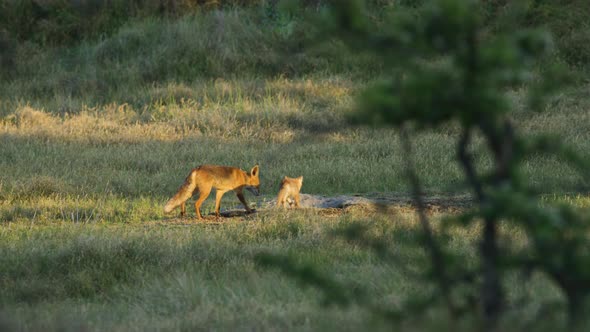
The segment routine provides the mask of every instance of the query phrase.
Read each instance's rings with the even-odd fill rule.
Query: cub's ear
[[[252,169],[250,173],[251,175],[256,177],[257,175],[258,177],[259,170],[259,166],[257,165],[255,165]]]
[[[297,180],[302,182],[303,180],[303,176],[299,176],[297,179]]]

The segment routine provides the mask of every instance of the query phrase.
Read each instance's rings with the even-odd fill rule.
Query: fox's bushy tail
[[[195,189],[197,185],[196,178],[195,179],[196,173],[194,169],[187,177],[185,181],[176,194],[168,201],[164,207],[164,212],[168,213],[186,201],[192,196]]]

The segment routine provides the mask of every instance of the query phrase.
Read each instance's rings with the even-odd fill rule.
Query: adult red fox
[[[260,184],[259,177],[259,165],[255,165],[249,173],[235,167],[211,165],[202,165],[191,170],[184,183],[179,189],[177,193],[167,202],[164,208],[164,213],[169,213],[175,208],[181,206],[181,216],[185,216],[185,203],[194,193],[199,192],[199,197],[195,204],[195,208],[198,219],[202,219],[200,208],[202,204],[209,195],[212,189],[216,189],[215,215],[219,218],[220,204],[222,196],[228,191],[232,190],[236,193],[239,200],[245,207],[248,213],[252,211],[245,200],[243,193],[244,188],[250,191],[258,197]]]
[[[286,176],[281,180],[280,188],[277,199],[277,206],[281,206],[285,207],[285,203],[288,198],[291,197],[293,198],[295,203],[295,207],[300,207],[300,198],[299,193],[302,186],[303,176],[295,178],[291,178]]]

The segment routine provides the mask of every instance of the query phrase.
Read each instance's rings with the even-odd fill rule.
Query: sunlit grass
[[[176,83],[146,88],[138,105],[115,102],[94,105],[55,97],[47,100],[48,109],[22,101],[8,99],[1,104],[5,114],[0,123],[0,221],[0,265],[5,277],[0,279],[2,324],[17,329],[79,330],[222,329],[358,330],[374,323],[375,330],[382,326],[360,308],[318,310],[323,297],[312,289],[301,290],[293,281],[276,272],[257,268],[253,259],[256,252],[267,251],[294,256],[303,261],[312,262],[340,280],[368,288],[384,306],[396,307],[427,290],[424,285],[395,264],[424,269],[423,251],[418,247],[419,229],[414,214],[405,207],[384,216],[350,208],[346,213],[327,214],[314,210],[277,211],[260,209],[260,213],[246,220],[227,220],[220,225],[195,223],[192,203],[188,208],[189,219],[181,221],[163,213],[162,206],[177,189],[191,168],[204,163],[231,165],[247,169],[258,162],[261,166],[262,198],[247,195],[246,199],[260,207],[276,195],[281,177],[304,175],[303,193],[325,195],[358,193],[370,196],[378,191],[407,197],[408,189],[396,130],[347,127],[345,113],[354,108],[354,91],[363,84],[341,77],[309,80],[269,79],[210,80],[191,84]],[[590,149],[588,99],[580,97],[581,86],[558,97],[545,113],[533,114],[520,108],[513,120],[525,135],[547,133],[559,136],[582,154]],[[430,131],[413,140],[416,164],[428,195],[467,194],[454,156],[457,131],[451,126],[441,131]],[[572,169],[555,157],[535,156],[524,163],[524,172],[543,193],[543,202],[561,201],[588,209],[587,183]],[[531,304],[507,315],[505,325],[517,330],[533,326],[547,301],[561,303],[563,297],[539,274],[525,282],[510,274],[507,292],[510,297],[533,296]],[[394,264],[383,262],[359,247],[332,236],[335,230],[357,220],[369,224],[374,234],[389,236],[398,261]],[[477,227],[451,230],[446,246],[471,265],[477,252]],[[436,329],[447,321],[441,307],[435,307],[432,321],[408,320],[409,329]],[[522,231],[505,224],[502,245],[521,246],[526,238]],[[473,145],[479,170],[485,170],[490,161],[483,157],[480,140]],[[221,208],[242,208],[234,195],[225,195]],[[522,92],[513,93],[515,105],[522,108]],[[559,325],[564,312],[556,311],[551,322]],[[204,204],[203,213],[212,212],[212,197]],[[50,105],[65,104],[69,112],[61,112]],[[433,215],[438,232],[441,215]]]
[[[358,308],[319,310],[323,296],[312,289],[304,289],[278,272],[257,268],[252,257],[262,251],[291,255],[315,264],[344,282],[368,288],[382,305],[394,308],[428,290],[426,284],[405,273],[398,263],[423,271],[425,267],[424,251],[418,246],[419,228],[413,212],[404,206],[385,216],[361,209],[329,214],[314,210],[281,211],[260,209],[259,213],[247,219],[227,219],[221,224],[196,223],[192,203],[188,208],[189,219],[181,220],[163,213],[163,204],[173,195],[192,167],[206,163],[237,166],[246,169],[259,162],[263,197],[245,196],[259,207],[277,194],[279,181],[284,175],[305,177],[302,192],[323,195],[359,193],[370,196],[378,192],[407,197],[406,178],[396,130],[347,127],[345,113],[354,107],[353,95],[362,85],[349,79],[324,77],[316,80],[263,79],[213,80],[198,83],[155,86],[146,90],[142,108],[129,103],[84,104],[68,114],[12,100],[2,104],[6,114],[0,124],[0,221],[0,271],[0,309],[4,314],[1,323],[18,330],[145,330],[220,329],[359,330],[373,323],[376,330],[382,327],[369,313]],[[547,132],[560,136],[579,152],[590,151],[588,100],[579,96],[580,87],[558,97],[545,113],[535,114],[519,109],[514,122],[527,136]],[[455,127],[429,132],[413,140],[416,164],[428,195],[466,194],[454,156]],[[524,173],[543,193],[542,202],[562,201],[588,209],[589,198],[581,189],[587,183],[559,159],[536,155],[525,162]],[[525,295],[533,297],[529,305],[507,314],[504,327],[518,331],[535,325],[543,302],[562,303],[561,294],[539,274],[524,282],[515,275],[509,275],[507,295],[515,300]],[[333,235],[335,230],[357,220],[370,225],[371,233],[390,237],[396,264],[383,262],[370,253]],[[478,226],[450,230],[445,246],[468,264],[475,264]],[[438,329],[447,315],[436,305],[430,321],[408,320],[407,329]],[[506,225],[502,229],[502,245],[519,247],[527,239],[522,230]],[[221,208],[242,208],[235,195],[225,195]],[[560,326],[564,313],[558,309],[549,321],[547,331]],[[480,171],[486,168],[490,161],[480,154],[475,155]],[[204,204],[203,213],[212,212],[212,197]],[[515,105],[522,107],[521,92],[514,92]],[[442,214],[432,216],[438,233]],[[65,101],[56,96],[48,105]]]
[[[284,176],[305,176],[304,192],[319,194],[385,192],[407,192],[397,132],[393,129],[373,130],[346,126],[346,113],[354,108],[352,81],[341,78],[335,79],[325,78],[318,81],[277,79],[273,80],[259,79],[228,81],[212,81],[193,86],[169,85],[165,88],[154,88],[155,98],[140,109],[127,104],[108,103],[104,105],[84,106],[75,112],[61,115],[25,104],[14,104],[10,114],[0,121],[0,164],[3,169],[2,192],[27,192],[34,196],[37,191],[81,196],[108,193],[125,196],[149,196],[164,200],[174,192],[191,168],[206,163],[232,165],[246,169],[257,163],[261,164],[263,193],[275,196],[279,180]],[[515,118],[516,124],[524,135],[550,134],[559,137],[583,155],[590,150],[590,116],[588,100],[580,98],[577,88],[561,96],[543,113],[518,112]],[[414,140],[417,167],[427,190],[434,192],[463,191],[460,171],[454,158],[456,131],[451,127],[444,130],[428,132]],[[588,185],[576,172],[558,159],[547,156],[535,156],[524,163],[524,172],[543,193],[579,191]],[[483,145],[474,155],[483,170],[490,163],[482,154]]]
[[[362,212],[330,217],[312,211],[264,212],[249,221],[228,221],[222,225],[177,224],[163,214],[162,205],[176,190],[191,167],[207,162],[245,167],[261,163],[263,198],[246,197],[251,203],[273,198],[282,175],[305,175],[304,192],[327,195],[343,193],[402,192],[407,190],[395,130],[324,128],[320,131],[304,122],[289,122],[280,117],[286,114],[303,119],[323,116],[323,112],[331,112],[336,122],[344,122],[340,109],[352,107],[348,83],[323,84],[283,80],[276,82],[212,82],[212,91],[241,91],[241,97],[226,97],[222,92],[195,112],[191,100],[162,104],[158,112],[175,111],[173,118],[146,117],[126,105],[109,104],[63,117],[28,106],[18,107],[2,121],[0,154],[3,173],[0,182],[0,267],[3,272],[1,310],[6,313],[6,325],[21,329],[123,330],[217,328],[358,330],[371,321],[371,316],[359,309],[318,311],[322,296],[311,290],[302,291],[294,282],[277,273],[255,268],[253,254],[269,250],[313,262],[347,282],[362,284],[381,296],[384,305],[395,307],[424,290],[424,286],[391,264],[384,264],[359,248],[334,239],[330,231],[353,220],[366,220],[374,225],[375,233],[391,235],[395,253],[409,266],[420,266],[422,251],[416,247],[417,231],[416,220],[406,212],[385,218]],[[454,133],[452,127],[446,132],[431,132],[415,141],[417,164],[429,192],[461,191],[459,172],[452,157]],[[551,128],[579,147],[586,147],[585,133],[579,130],[586,114],[582,108],[567,118],[554,111],[517,120],[529,132],[544,128],[554,118],[561,120]],[[253,131],[178,130],[178,124],[195,118],[214,123],[240,105],[242,113],[262,112],[275,103],[280,106],[267,119],[251,121],[234,116],[234,128],[250,125]],[[539,157],[531,160],[526,169],[540,181],[555,183],[546,190],[564,190],[579,183],[572,170],[554,160]],[[561,301],[560,294],[541,278],[528,284],[512,283],[507,293],[514,297],[531,292],[539,299],[524,309],[527,324],[534,321],[542,300]],[[447,246],[471,260],[477,251],[475,229],[455,230]],[[564,196],[559,194],[558,198],[587,208],[586,195]],[[301,94],[282,95],[274,86],[303,86]],[[509,228],[506,242],[517,244],[525,239],[522,233]],[[234,195],[225,195],[223,208],[241,207]],[[291,130],[290,139],[277,139],[267,133]],[[212,211],[212,198],[204,205],[204,214]],[[439,310],[437,324],[445,321]],[[317,101],[312,108],[305,101]]]
[[[186,208],[190,217],[184,220],[163,213],[163,204],[173,195],[192,167],[207,163],[229,165],[248,169],[257,163],[261,166],[262,197],[245,196],[259,207],[276,196],[282,176],[305,176],[302,192],[320,195],[357,194],[374,196],[380,193],[409,197],[397,130],[348,127],[345,114],[355,108],[354,94],[378,76],[370,60],[349,57],[338,44],[327,44],[324,50],[304,50],[295,45],[305,39],[304,28],[292,36],[259,24],[260,13],[241,11],[213,11],[177,20],[148,19],[131,23],[99,40],[87,40],[65,48],[40,48],[31,43],[18,44],[11,78],[0,83],[0,330],[142,331],[149,330],[367,330],[387,329],[361,308],[321,308],[322,295],[313,289],[304,289],[280,273],[255,266],[253,255],[262,251],[294,256],[351,285],[367,288],[384,307],[396,308],[428,291],[429,284],[403,271],[405,267],[425,271],[424,251],[419,247],[420,231],[415,215],[406,207],[395,208],[386,216],[352,208],[343,212],[308,210],[282,211],[259,209],[259,213],[246,219],[228,219],[220,224],[196,223],[192,203]],[[587,81],[584,85],[573,87],[552,99],[544,113],[527,112],[524,88],[508,93],[515,106],[514,124],[523,135],[553,134],[587,157],[590,150],[590,101]],[[452,125],[440,131],[429,131],[413,140],[416,166],[428,196],[468,195],[454,155],[457,132]],[[506,282],[509,299],[531,296],[530,304],[509,312],[500,330],[555,330],[551,323],[560,326],[563,311],[543,308],[542,303],[562,303],[562,297],[543,276],[535,274],[529,279],[510,273]],[[589,209],[588,182],[557,158],[538,155],[525,161],[524,173],[542,194],[542,204],[558,201]],[[397,259],[394,263],[382,261],[373,254],[332,234],[353,222],[365,223],[372,234],[386,237]],[[476,264],[478,225],[470,228],[450,228],[444,245],[467,265]],[[438,305],[429,315],[409,320],[401,329],[439,331],[449,327],[445,310]],[[585,60],[584,42],[587,30],[569,33],[563,41],[568,62]],[[503,246],[522,246],[527,239],[522,230],[505,223],[501,230]],[[474,155],[480,172],[490,165],[480,140],[474,139]],[[221,208],[242,208],[234,194],[225,194]],[[431,215],[436,233],[442,232],[442,214]],[[212,196],[203,207],[204,214],[213,211]],[[466,325],[452,327],[460,330],[473,330],[468,317]],[[536,323],[540,315],[546,318],[544,327]]]

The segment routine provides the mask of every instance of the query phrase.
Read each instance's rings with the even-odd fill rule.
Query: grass
[[[27,223],[10,223],[0,230],[1,302],[5,325],[18,330],[34,330],[42,328],[50,330],[162,330],[224,329],[357,330],[371,324],[377,329],[386,328],[367,312],[355,308],[341,309],[334,307],[318,311],[323,296],[312,289],[302,289],[282,274],[256,266],[253,258],[256,253],[266,251],[291,255],[299,261],[313,264],[325,273],[329,272],[343,282],[368,288],[377,302],[394,308],[413,297],[424,295],[428,290],[410,279],[402,267],[419,270],[424,266],[424,255],[415,247],[418,231],[417,219],[411,213],[400,211],[387,217],[353,209],[343,215],[330,217],[311,211],[262,213],[249,221],[228,221],[220,225],[174,224],[151,221],[139,224],[67,222],[33,227]],[[374,234],[384,234],[397,244],[391,247],[398,259],[396,264],[389,264],[357,246],[348,244],[331,235],[336,230],[349,224],[354,220],[364,220]],[[517,297],[530,293],[537,300],[561,301],[560,294],[542,278],[536,276],[527,284],[516,282],[509,287],[510,297]],[[469,260],[474,255],[475,239],[471,231],[455,230],[449,248]],[[527,315],[514,326],[514,317],[507,319],[507,324],[516,330],[530,324],[537,327],[534,318],[541,308],[534,302],[521,310]],[[433,328],[434,321],[409,320],[406,329]],[[511,231],[509,226],[506,230],[507,239],[522,241],[523,233]],[[444,321],[438,309],[432,313],[439,323]],[[563,313],[555,312],[557,322]]]
[[[294,215],[289,223],[277,222],[277,216],[267,217],[248,223],[230,223],[214,227],[187,225],[174,226],[150,223],[140,226],[88,225],[77,227],[69,223],[44,227],[33,230],[14,224],[2,232],[3,269],[7,278],[3,279],[3,302],[21,301],[12,313],[16,314],[19,329],[25,330],[50,323],[58,329],[64,318],[67,327],[73,328],[71,318],[75,316],[82,326],[98,330],[111,329],[122,330],[214,328],[261,328],[265,329],[330,325],[330,317],[344,318],[342,313],[334,312],[326,317],[316,312],[317,298],[311,291],[302,292],[284,276],[255,268],[252,257],[259,250],[286,250],[325,266],[332,265],[342,271],[362,273],[371,261],[366,254],[340,243],[323,243],[325,228],[335,226],[334,222],[327,223],[308,213],[309,221]],[[46,313],[36,318],[26,316],[33,312]],[[46,317],[52,317],[55,321],[45,322]],[[363,266],[356,265],[364,260]]]
[[[345,125],[345,112],[353,107],[353,81],[344,79],[292,80],[253,79],[237,81],[216,81],[189,86],[173,85],[152,90],[159,97],[140,111],[127,104],[109,104],[81,110],[78,114],[58,115],[26,105],[15,105],[14,112],[3,119],[0,131],[4,143],[0,148],[0,164],[3,170],[2,184],[4,195],[15,198],[56,193],[68,196],[113,194],[128,197],[149,196],[163,201],[175,191],[191,168],[204,163],[235,165],[246,169],[257,163],[261,164],[263,194],[275,196],[279,180],[284,176],[305,176],[304,192],[318,194],[361,193],[386,191],[403,192],[407,190],[403,172],[403,155],[399,153],[398,138],[395,130],[384,129],[350,128]],[[560,137],[578,151],[588,151],[588,101],[579,97],[585,86],[561,94],[545,113],[517,112],[517,124],[527,136],[546,133]],[[433,192],[461,191],[460,172],[453,158],[455,135],[454,127],[427,134],[415,139],[417,163],[427,189]],[[537,155],[526,163],[524,172],[547,193],[577,191],[587,185],[570,167],[556,159]],[[184,91],[192,92],[180,101],[173,96]],[[483,169],[489,164],[489,160],[478,158]],[[516,106],[521,105],[518,92],[514,98]],[[166,105],[160,100],[170,100]]]
[[[332,231],[358,220],[369,223],[373,232],[389,235],[399,261],[417,269],[425,265],[421,250],[415,245],[419,227],[411,210],[384,216],[359,211],[331,217],[316,211],[264,212],[250,220],[228,220],[219,226],[169,222],[161,207],[180,185],[190,168],[202,163],[236,165],[246,169],[260,162],[263,198],[246,197],[256,205],[275,196],[282,175],[305,176],[303,192],[324,195],[351,193],[393,192],[401,194],[408,191],[395,130],[343,127],[345,111],[353,107],[354,81],[342,78],[303,80],[253,78],[231,81],[208,81],[190,85],[176,84],[149,89],[157,97],[140,111],[128,104],[110,104],[86,108],[75,114],[62,115],[18,103],[1,124],[0,167],[3,173],[0,182],[0,269],[0,311],[8,330],[170,330],[221,329],[358,330],[372,323],[376,330],[387,327],[359,307],[321,309],[322,295],[311,289],[304,290],[280,273],[255,266],[254,254],[267,251],[295,256],[301,262],[310,262],[345,282],[369,288],[379,302],[394,308],[426,291],[423,284],[392,264],[382,261],[358,247],[333,238]],[[588,151],[588,100],[581,96],[584,86],[559,95],[546,113],[516,112],[515,121],[528,134],[551,132],[581,151]],[[453,127],[425,134],[414,141],[417,165],[429,193],[463,193],[461,176],[453,158],[455,131]],[[532,296],[531,304],[509,314],[503,324],[509,330],[562,327],[562,310],[540,323],[537,315],[543,315],[545,302],[562,302],[559,292],[539,275],[529,282],[507,282],[509,297]],[[588,207],[588,196],[578,189],[586,185],[573,169],[556,159],[536,155],[527,162],[525,171],[550,199]],[[476,251],[474,230],[454,230],[447,245],[469,263]],[[428,320],[408,320],[404,330],[451,328],[439,306]],[[523,243],[523,232],[508,229],[505,243]],[[241,207],[234,195],[226,195],[221,208]],[[202,212],[212,212],[213,200],[209,197]],[[513,93],[514,105],[522,105],[520,92]],[[478,156],[481,169],[490,162]],[[187,99],[172,97],[187,92]],[[468,318],[464,330],[474,326]],[[577,195],[563,195],[574,190]]]
[[[276,196],[281,177],[304,175],[303,193],[323,195],[390,193],[405,195],[408,191],[397,130],[347,127],[345,114],[355,108],[354,95],[375,78],[376,69],[367,58],[352,58],[337,44],[329,43],[311,51],[297,45],[309,39],[306,21],[267,22],[258,10],[236,9],[206,12],[175,20],[154,18],[126,22],[122,27],[98,39],[86,39],[66,46],[42,47],[29,40],[16,45],[14,63],[0,84],[0,330],[286,330],[332,330],[389,329],[358,307],[319,309],[323,296],[313,289],[304,289],[280,273],[256,266],[253,257],[261,251],[285,254],[313,264],[343,282],[368,288],[381,305],[394,308],[428,291],[425,283],[403,272],[398,263],[420,270],[424,268],[424,253],[416,245],[419,229],[413,212],[402,209],[387,216],[354,209],[333,215],[317,210],[264,211],[248,219],[228,220],[221,225],[199,224],[190,219],[179,224],[162,213],[163,204],[173,195],[191,168],[204,163],[231,165],[247,169],[260,163],[262,198],[245,197],[258,205]],[[584,45],[573,42],[588,37],[582,28],[567,38],[558,38],[561,59],[581,74],[575,85],[552,99],[544,113],[531,113],[525,108],[524,89],[507,92],[516,110],[513,121],[523,135],[553,134],[587,157],[590,150],[590,106]],[[428,194],[443,196],[466,192],[454,157],[457,132],[453,125],[439,131],[429,131],[413,140],[416,165]],[[563,311],[547,309],[543,304],[564,301],[561,295],[541,275],[525,281],[509,274],[506,285],[511,300],[530,295],[531,303],[510,313],[502,323],[503,330],[562,329]],[[544,196],[543,200],[565,202],[587,209],[590,203],[587,192],[590,184],[560,159],[541,155],[528,158],[523,171]],[[333,237],[334,231],[354,222],[366,223],[372,233],[387,236],[400,262],[384,262],[362,248]],[[474,329],[473,316],[461,325],[452,327],[440,305],[431,312],[400,327],[404,330]],[[471,265],[477,249],[475,229],[451,229],[447,247]],[[581,22],[582,11],[554,12],[544,4],[535,8],[551,28],[560,21]],[[526,240],[521,231],[506,224],[503,229],[503,245],[522,245]],[[477,138],[473,146],[480,171],[490,165]],[[221,208],[241,207],[233,195],[225,195]],[[213,211],[212,197],[204,204],[204,213]],[[437,227],[443,214],[433,214]]]

